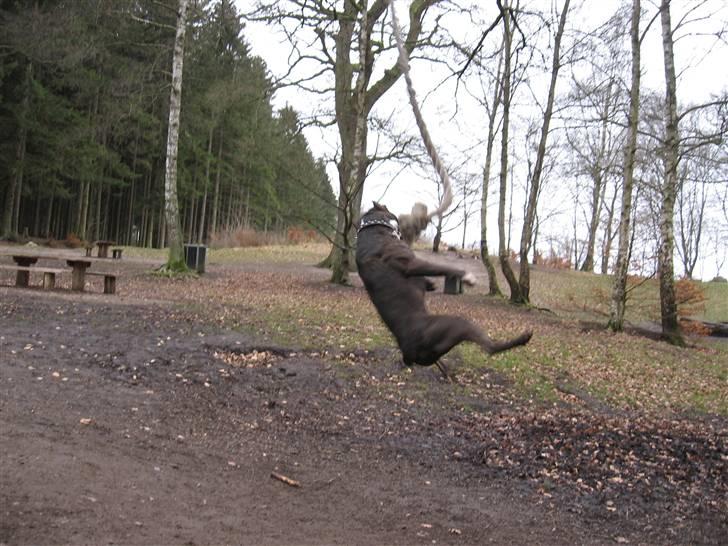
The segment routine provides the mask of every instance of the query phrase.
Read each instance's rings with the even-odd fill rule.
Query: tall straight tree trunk
[[[134,178],[132,178],[128,201],[127,229],[126,244],[132,245],[136,245],[138,243],[133,239],[134,215],[134,206],[136,187],[136,182]]]
[[[612,232],[612,228],[615,210],[617,195],[617,188],[616,186],[612,198],[611,207],[609,208],[605,225],[602,251],[601,270],[601,274],[607,274],[609,269],[609,263],[612,245],[615,234]]]
[[[628,123],[628,132],[624,158],[622,198],[619,227],[619,236],[617,260],[615,271],[608,327],[615,331],[623,331],[626,305],[626,284],[629,265],[632,229],[631,224],[633,184],[634,169],[637,144],[640,98],[640,79],[641,59],[640,50],[641,46],[639,25],[640,13],[640,0],[633,0],[630,33],[631,38],[632,58],[630,100]]]
[[[516,300],[511,293],[511,302],[516,303],[528,303],[530,299],[530,267],[528,256],[533,240],[533,231],[537,208],[542,174],[546,151],[546,146],[555,97],[555,92],[558,75],[561,65],[560,46],[565,26],[570,0],[566,0],[560,15],[559,24],[555,37],[552,64],[551,77],[548,95],[533,174],[530,183],[530,188],[522,231],[520,247],[519,296]]]
[[[660,221],[660,245],[658,256],[662,332],[664,337],[672,343],[683,345],[684,343],[679,328],[675,293],[673,256],[674,252],[674,211],[677,189],[677,177],[679,157],[679,144],[675,69],[670,11],[670,0],[662,0],[660,9],[661,13],[662,38],[666,89],[665,132],[665,173],[662,187]]]
[[[361,17],[357,40],[358,48],[358,69],[353,92],[352,101],[347,101],[353,109],[353,115],[347,115],[349,126],[344,130],[350,139],[350,149],[348,154],[343,153],[339,170],[341,182],[339,200],[340,208],[335,242],[338,243],[338,250],[334,255],[331,282],[341,284],[348,282],[348,273],[353,261],[352,255],[354,215],[360,211],[356,206],[357,200],[361,200],[361,187],[366,166],[367,124],[366,90],[370,74],[370,66],[366,59],[369,48],[369,35],[367,15],[368,1],[364,0],[361,5]],[[348,36],[353,36],[354,25],[342,34],[340,42],[343,48]],[[348,47],[342,51],[337,51],[337,62],[341,55],[348,55]],[[356,20],[356,11],[352,10],[352,14]],[[357,4],[352,3],[355,9]]]
[[[185,269],[183,254],[183,248],[177,191],[177,163],[181,100],[184,53],[184,46],[186,30],[187,12],[189,0],[179,0],[176,33],[174,45],[172,79],[169,114],[165,172],[165,214],[169,244],[169,252],[166,267],[170,269]]]
[[[220,186],[222,166],[222,159],[224,136],[223,128],[221,126],[220,131],[220,135],[217,159],[217,165],[215,183],[213,195],[213,200],[212,215],[209,228],[209,232],[216,232],[218,229],[218,220],[220,204]]]
[[[509,262],[509,248],[506,242],[505,217],[505,209],[507,192],[508,172],[508,148],[511,93],[511,77],[512,33],[509,6],[504,2],[503,22],[504,26],[504,61],[502,101],[503,105],[503,114],[501,136],[501,149],[499,183],[499,208],[498,215],[499,237],[499,260],[502,271],[509,286],[511,301],[522,301],[519,284]]]
[[[502,296],[498,283],[495,268],[490,258],[487,240],[487,213],[493,151],[496,127],[495,122],[501,99],[503,84],[503,76],[501,70],[503,59],[502,53],[499,57],[498,74],[494,87],[492,106],[488,114],[488,131],[485,162],[483,167],[482,180],[481,210],[480,217],[481,225],[480,250],[481,260],[488,274],[489,286],[489,294],[495,296]]]
[[[211,126],[209,131],[206,163],[205,176],[205,183],[199,221],[199,228],[197,241],[202,243],[204,236],[205,221],[208,191],[210,180],[211,154],[212,154],[213,136],[214,126]],[[190,233],[192,230],[192,222],[190,222]],[[192,237],[188,238],[192,243]]]
[[[27,61],[23,86],[23,96],[18,115],[18,133],[16,147],[14,171],[9,178],[9,184],[6,192],[2,226],[0,236],[7,237],[16,232],[18,223],[16,206],[22,187],[25,159],[27,136],[27,120],[30,104],[31,83],[33,75],[33,62]]]
[[[102,202],[103,192],[102,188],[101,183],[97,183],[96,194],[95,216],[94,229],[94,240],[102,240],[102,227],[101,223],[102,213]]]
[[[596,238],[601,212],[601,205],[603,193],[603,188],[605,184],[604,177],[603,162],[606,151],[608,124],[608,119],[610,114],[611,100],[613,83],[611,80],[607,89],[607,94],[602,115],[602,125],[600,131],[600,145],[592,174],[593,187],[592,188],[591,215],[589,225],[586,255],[580,271],[593,272],[596,242]]]
[[[53,216],[54,212],[55,188],[53,188],[49,200],[48,208],[45,215],[45,221],[42,233],[43,236],[49,238],[52,236],[51,231],[51,220]]]

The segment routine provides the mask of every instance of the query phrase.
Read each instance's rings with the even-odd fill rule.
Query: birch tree
[[[627,139],[624,153],[622,194],[619,227],[619,235],[618,250],[610,308],[609,327],[615,331],[623,330],[626,301],[626,282],[630,256],[632,200],[639,117],[641,54],[640,19],[641,11],[640,0],[633,0],[631,18],[630,33],[632,57],[631,64],[631,79],[629,109],[627,124]]]
[[[173,56],[172,79],[170,99],[167,144],[166,149],[165,180],[164,192],[165,196],[165,217],[167,229],[169,252],[166,268],[170,270],[186,270],[183,253],[182,233],[179,212],[179,208],[177,192],[177,166],[182,86],[184,51],[188,5],[190,0],[179,0]]]
[[[683,341],[679,329],[675,294],[673,257],[674,249],[674,209],[677,191],[679,148],[677,101],[677,92],[670,7],[670,0],[661,0],[660,12],[665,78],[665,140],[664,153],[665,173],[661,194],[662,200],[660,214],[660,242],[658,261],[662,333],[670,342],[682,345]]]

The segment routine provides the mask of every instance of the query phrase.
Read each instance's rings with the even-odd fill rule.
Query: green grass
[[[464,344],[445,358],[462,381],[453,386],[454,391],[476,396],[490,396],[488,368],[506,378],[511,395],[545,402],[590,403],[589,396],[612,406],[650,412],[692,412],[728,415],[728,344],[702,342],[698,348],[680,348],[634,335],[614,334],[598,327],[582,333],[578,319],[605,322],[611,285],[608,277],[571,271],[557,271],[535,268],[532,275],[532,294],[535,305],[552,309],[556,315],[511,306],[499,300],[482,296],[482,290],[455,298],[434,294],[427,298],[432,313],[464,315],[479,324],[493,337],[502,340],[530,327],[536,332],[530,345],[490,357],[471,344]],[[311,269],[296,268],[296,264],[314,264],[326,256],[326,244],[219,250],[210,250],[209,264],[241,265],[231,273],[169,280],[145,275],[135,281],[145,285],[154,298],[174,301],[194,314],[215,323],[247,332],[252,338],[320,352],[349,353],[383,348],[396,352],[396,342],[381,321],[363,289],[330,286],[323,275],[311,275]],[[657,283],[650,280],[632,291],[629,319],[635,322],[655,317],[657,309]],[[707,299],[705,317],[716,321],[724,317],[728,303],[728,284],[702,283]],[[167,254],[162,250],[129,249],[128,255],[163,261]],[[555,386],[562,382],[587,395],[567,396]],[[143,294],[144,286],[133,291]],[[407,390],[415,389],[408,381]]]
[[[728,322],[728,283],[709,282],[707,283],[702,283],[707,301],[705,313],[702,318],[709,321],[724,322]]]

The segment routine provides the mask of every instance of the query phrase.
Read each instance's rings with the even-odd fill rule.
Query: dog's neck
[[[389,228],[392,232],[392,236],[400,240],[401,236],[397,224],[395,220],[387,220],[375,218],[366,218],[365,216],[362,220],[359,228],[357,232],[358,233],[365,229],[369,227],[378,226],[383,226]]]

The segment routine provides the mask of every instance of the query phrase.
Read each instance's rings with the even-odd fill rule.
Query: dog
[[[457,316],[433,315],[428,312],[425,305],[425,291],[434,289],[434,285],[427,276],[453,276],[461,278],[463,283],[473,285],[475,280],[473,275],[462,270],[428,262],[416,257],[410,246],[400,238],[399,219],[384,206],[374,202],[373,207],[361,217],[358,228],[356,258],[359,275],[371,300],[383,321],[396,339],[406,366],[419,365],[425,366],[436,365],[448,380],[451,375],[439,359],[462,341],[476,342],[487,354],[493,354],[526,344],[531,338],[533,332],[527,331],[515,338],[504,342],[493,341],[478,327],[468,320]]]

